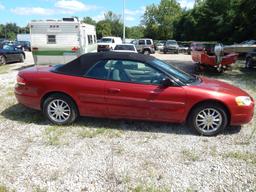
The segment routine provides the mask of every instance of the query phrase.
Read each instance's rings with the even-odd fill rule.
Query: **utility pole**
[[[123,0],[123,43],[125,43],[125,0]]]

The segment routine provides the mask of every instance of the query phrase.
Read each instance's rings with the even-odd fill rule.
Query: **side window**
[[[96,35],[94,35],[94,43],[96,43],[97,42],[96,37]]]
[[[144,45],[145,43],[145,41],[143,40],[139,40],[138,43],[140,45]]]
[[[56,35],[47,35],[47,44],[56,44]]]
[[[147,45],[151,45],[152,44],[151,40],[146,40]]]
[[[112,63],[111,71],[109,77],[110,80],[118,81],[135,83],[148,84],[154,84],[159,85],[161,80],[162,80],[165,75],[159,72],[155,69],[151,67],[146,64],[139,62],[124,60],[113,60]]]
[[[88,70],[87,74],[85,74],[86,77],[98,79],[107,79],[111,65],[111,61],[102,60],[102,61],[97,62],[92,68]]]
[[[93,39],[92,35],[88,35],[88,44],[93,44]]]

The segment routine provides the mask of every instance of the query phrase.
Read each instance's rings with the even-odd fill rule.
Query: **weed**
[[[0,185],[0,192],[8,192],[9,191],[5,185]]]
[[[183,150],[182,153],[183,157],[188,160],[191,161],[197,161],[201,158],[193,151],[191,150]]]
[[[241,160],[245,161],[249,163],[256,164],[256,153],[243,152],[237,151],[235,152],[231,152],[223,154],[223,157],[227,158],[231,158],[239,160]]]
[[[64,134],[66,129],[65,127],[57,126],[51,126],[47,128],[45,132],[46,140],[47,138],[47,143],[50,145],[59,145],[61,144],[60,137]]]

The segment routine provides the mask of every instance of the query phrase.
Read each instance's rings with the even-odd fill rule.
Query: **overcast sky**
[[[104,15],[106,11],[110,10],[118,14],[122,14],[123,6],[123,0],[0,0],[0,23],[4,24],[8,22],[15,22],[21,26],[26,26],[30,20],[37,19],[59,19],[65,17],[75,16],[82,17],[90,16],[97,21],[103,19]],[[142,16],[144,12],[146,6],[154,3],[159,4],[160,0],[125,0],[126,4],[125,14],[126,18],[126,22],[127,26],[134,26],[139,24]],[[194,4],[194,0],[177,0],[183,8],[192,8]]]

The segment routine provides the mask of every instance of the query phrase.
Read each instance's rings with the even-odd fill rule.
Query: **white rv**
[[[32,51],[35,63],[40,65],[45,64],[49,65],[54,64],[63,64],[68,62],[76,58],[82,54],[90,52],[97,52],[97,44],[96,31],[95,26],[83,23],[82,23],[75,18],[65,18],[62,20],[34,20],[30,22],[30,26],[31,42]]]

